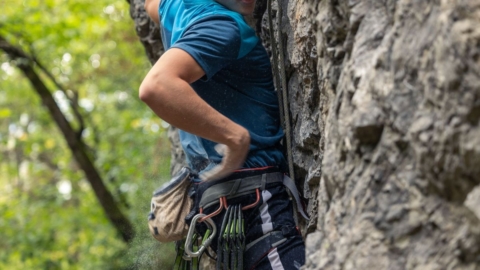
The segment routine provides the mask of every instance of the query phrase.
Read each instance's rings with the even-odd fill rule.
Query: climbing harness
[[[265,190],[266,184],[277,183],[281,183],[289,190],[296,203],[297,209],[304,218],[308,220],[308,217],[301,206],[302,206],[297,188],[292,179],[280,172],[272,172],[270,173],[266,173],[259,175],[242,178],[219,183],[206,188],[203,193],[199,202],[200,212],[205,208],[215,205],[218,202],[220,206],[215,212],[210,215],[214,216],[221,212],[223,208],[227,209],[227,199],[230,199],[255,192],[257,200],[253,204],[242,207],[242,210],[246,210],[256,206],[260,200],[260,190]]]
[[[294,181],[286,175],[270,167],[257,169],[263,174],[245,175],[241,178],[225,179],[209,182],[201,182],[195,185],[194,192],[200,195],[195,198],[193,210],[187,217],[187,221],[190,225],[185,241],[177,242],[177,256],[175,262],[175,269],[182,270],[194,270],[199,269],[199,259],[211,245],[214,238],[218,235],[217,243],[217,257],[216,270],[227,269],[233,270],[249,269],[255,266],[254,258],[260,258],[285,241],[287,237],[298,234],[297,228],[282,228],[282,231],[273,231],[245,245],[245,223],[243,212],[258,206],[261,200],[260,193],[269,186],[277,184],[283,185],[290,194],[299,213],[308,221],[308,217],[301,206],[299,194]],[[229,204],[229,200],[252,193],[254,202],[246,205],[234,204]],[[221,227],[218,231],[216,223],[211,219],[226,210],[221,221]],[[208,214],[204,213],[204,209],[212,208],[216,210]],[[199,225],[205,225],[204,233],[197,230]]]
[[[301,206],[299,194],[292,179],[272,167],[262,168],[256,172],[248,172],[241,177],[235,176],[225,179],[209,182],[200,182],[195,185],[195,196],[194,209],[190,215],[190,226],[184,248],[185,259],[199,258],[212,243],[212,239],[216,236],[218,237],[215,243],[217,256],[216,261],[216,270],[228,269],[233,270],[249,269],[255,266],[258,260],[271,250],[285,241],[290,236],[298,235],[298,230],[293,226],[282,228],[282,231],[275,231],[261,237],[246,245],[244,211],[257,207],[261,201],[261,192],[276,185],[282,185],[289,191],[296,203],[294,205],[299,206],[298,212],[308,219],[306,214]],[[249,200],[254,202],[240,204],[237,198],[245,195],[251,195]],[[201,245],[195,249],[193,244],[197,241],[198,235],[203,235]],[[215,227],[213,218],[217,219],[219,230]],[[205,209],[212,209],[208,214],[204,213]],[[215,218],[222,213],[223,217]]]

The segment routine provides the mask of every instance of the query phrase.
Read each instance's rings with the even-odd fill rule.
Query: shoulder
[[[229,42],[235,42],[239,44],[239,51],[238,58],[243,57],[255,47],[259,41],[254,30],[248,25],[240,14],[223,9],[224,10],[217,10],[214,13],[200,17],[190,26],[196,29],[203,29],[210,32],[217,38],[225,40]]]
[[[235,19],[229,16],[221,14],[220,15],[216,14],[211,14],[213,15],[206,16],[199,18],[192,23],[187,27],[186,31],[190,31],[194,30],[199,31],[212,31],[212,34],[214,34],[220,38],[224,37],[225,35],[232,36],[236,36],[240,37],[241,32],[238,24]]]
[[[255,31],[246,23],[241,14],[229,10],[213,1],[205,4],[186,4],[180,8],[181,12],[173,14],[164,14],[174,19],[175,23],[167,22],[163,23],[166,18],[162,18],[163,26],[172,29],[172,42],[175,43],[181,39],[188,40],[189,42],[202,40],[204,42],[212,42],[218,45],[222,44],[229,46],[236,44],[239,49],[237,58],[243,57],[253,49],[259,40],[256,36]],[[161,8],[171,2],[183,2],[185,1],[162,0]],[[174,8],[166,8],[166,10],[171,10]]]
[[[238,53],[240,49],[241,42],[241,33],[237,24],[232,18],[222,15],[213,15],[203,17],[190,24],[179,39],[175,42],[174,47],[178,47],[182,46],[182,49],[187,49],[190,51],[196,51],[206,59],[215,56],[221,58],[225,58],[234,59],[238,58]]]

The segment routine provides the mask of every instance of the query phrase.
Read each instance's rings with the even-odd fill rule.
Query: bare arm
[[[145,0],[144,8],[149,16],[155,23],[159,24],[159,16],[158,11],[159,5],[161,0]]]
[[[166,51],[146,76],[140,87],[140,99],[146,103],[159,117],[171,124],[185,131],[226,146],[224,156],[221,164],[202,177],[205,180],[217,179],[225,176],[242,166],[248,152],[250,143],[250,137],[248,131],[243,127],[237,124],[218,112],[197,95],[190,85],[205,74],[203,70],[191,56],[181,49],[174,48]]]

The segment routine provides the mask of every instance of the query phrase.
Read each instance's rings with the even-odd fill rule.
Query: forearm
[[[189,84],[202,77],[205,73],[201,68],[191,57],[191,56],[182,50],[176,48],[166,51],[149,72],[142,83],[140,90],[140,97],[158,116],[172,125],[177,127],[185,131],[209,140],[235,148],[238,146],[245,147],[245,145],[249,145],[250,139],[248,131],[220,113],[209,105],[201,98],[196,93]]]
[[[207,104],[204,100],[199,97],[187,82],[179,78],[166,78],[161,76],[156,78],[146,78],[151,84],[156,86],[155,89],[151,89],[148,94],[139,96],[158,116],[167,122],[185,131],[215,142],[230,146],[241,145],[248,135],[248,131],[244,128],[224,116]]]

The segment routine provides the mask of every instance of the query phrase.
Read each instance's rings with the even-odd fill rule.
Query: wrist
[[[250,134],[248,130],[243,127],[239,125],[236,125],[238,126],[234,129],[233,129],[230,135],[226,144],[228,147],[232,149],[241,148],[245,147],[246,145],[250,146]]]

